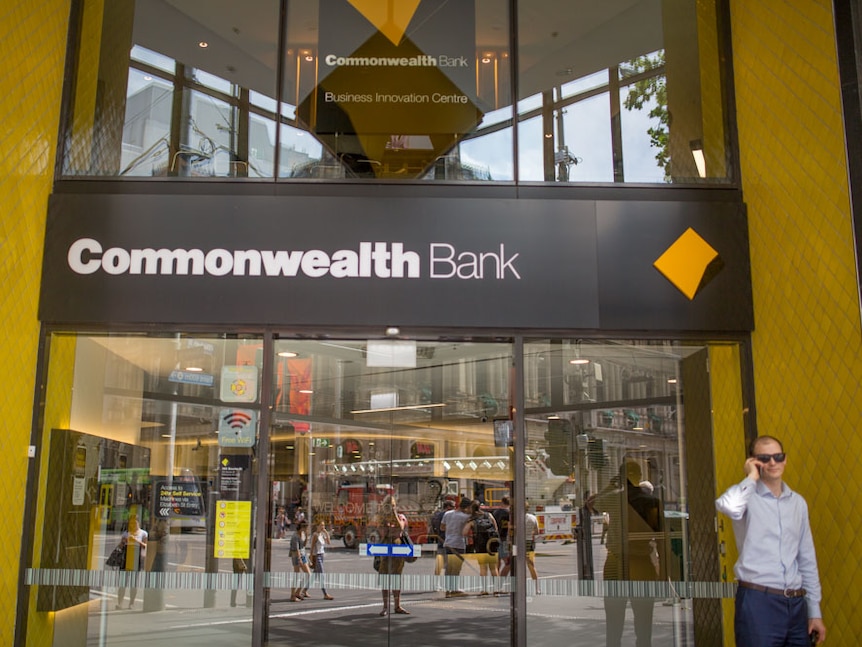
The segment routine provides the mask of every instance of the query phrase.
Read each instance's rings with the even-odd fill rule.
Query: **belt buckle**
[[[799,597],[799,590],[795,589],[785,588],[783,593],[785,598],[789,598],[790,599],[794,598]]]

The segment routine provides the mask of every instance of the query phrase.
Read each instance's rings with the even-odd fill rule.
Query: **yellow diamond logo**
[[[422,0],[348,0],[348,2],[395,45],[399,44],[405,33],[409,24],[419,5]]]
[[[688,228],[654,263],[654,267],[691,301],[718,273],[723,268],[723,262],[717,252],[696,232],[692,228]]]

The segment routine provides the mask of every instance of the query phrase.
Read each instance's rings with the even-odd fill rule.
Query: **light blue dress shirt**
[[[821,589],[812,534],[810,527],[807,502],[783,483],[781,495],[777,498],[762,482],[746,478],[738,484],[731,486],[716,502],[716,508],[732,519],[739,557],[734,567],[735,579],[777,589],[805,589],[809,618],[820,618]]]

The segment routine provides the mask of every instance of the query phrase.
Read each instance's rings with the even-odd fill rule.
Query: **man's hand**
[[[816,645],[825,642],[826,632],[826,628],[821,618],[810,618],[808,621],[808,632],[810,636],[812,632],[816,631],[818,636]]]
[[[744,469],[745,475],[755,481],[758,481],[760,478],[760,473],[761,463],[754,457],[749,457],[746,461],[744,465]]]

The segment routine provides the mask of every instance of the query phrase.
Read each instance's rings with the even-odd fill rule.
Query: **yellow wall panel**
[[[856,428],[862,413],[862,340],[843,138],[843,127],[831,5],[830,0],[730,0],[742,182],[749,211],[756,332],[752,335],[758,431],[783,438],[788,452],[787,482],[808,499],[824,588],[824,613],[831,645],[854,645],[862,633],[862,618],[857,612],[862,596],[857,583],[862,572],[854,558],[862,546],[853,512],[862,504],[859,488],[853,485],[862,475],[858,459],[860,444]],[[720,486],[735,480],[728,475]]]
[[[0,503],[0,532],[5,546],[0,553],[0,597],[5,603],[0,606],[0,646],[11,646],[14,634],[21,532],[24,522],[20,502],[24,500],[28,463],[27,450],[30,440],[39,328],[37,316],[42,247],[48,196],[53,176],[70,2],[66,0],[4,0],[0,14],[0,58],[3,62],[3,73],[0,77],[0,139],[3,143],[3,154],[0,158],[0,242],[4,246],[0,258],[0,299],[3,333],[0,337],[0,365],[6,367],[7,379],[0,393],[0,408],[4,416],[4,432],[0,438],[0,471],[6,491]]]

